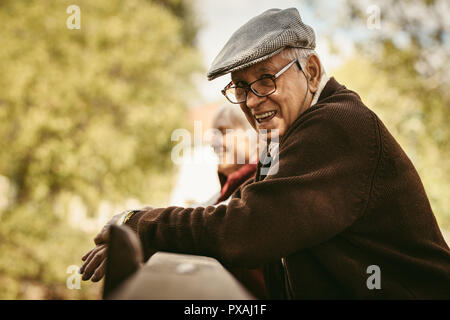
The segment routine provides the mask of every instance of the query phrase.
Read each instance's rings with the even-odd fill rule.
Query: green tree
[[[0,205],[0,298],[20,298],[35,297],[30,292],[37,292],[36,297],[49,298],[75,298],[98,297],[98,286],[82,283],[83,290],[66,290],[67,266],[81,263],[80,257],[92,244],[92,230],[87,232],[70,222],[74,200],[87,210],[89,217],[94,217],[102,201],[119,205],[126,199],[132,197],[144,203],[156,205],[163,203],[171,186],[170,179],[172,168],[170,153],[172,146],[170,135],[175,128],[183,127],[186,104],[192,98],[193,86],[191,74],[201,69],[197,51],[194,46],[195,26],[187,39],[186,28],[192,19],[192,15],[182,15],[160,1],[132,0],[21,1],[1,0],[0,5],[0,180],[4,182]],[[72,3],[81,8],[81,29],[70,30],[65,26],[68,15],[65,10]],[[183,4],[186,12],[189,4]]]
[[[329,26],[327,35],[333,47],[339,52],[339,43],[334,42],[334,30],[346,30],[356,41],[356,55],[335,73],[340,81],[345,83],[349,88],[358,92],[369,107],[375,110],[411,158],[421,177],[434,212],[441,227],[450,229],[450,162],[445,160],[450,158],[450,126],[450,78],[447,68],[450,62],[450,45],[448,16],[450,12],[449,2],[445,0],[427,0],[393,1],[383,0],[369,1],[344,0],[334,13],[336,18],[334,26]],[[380,28],[368,28],[368,23],[376,12],[374,5],[380,14]],[[320,10],[321,6],[316,3],[315,7]]]

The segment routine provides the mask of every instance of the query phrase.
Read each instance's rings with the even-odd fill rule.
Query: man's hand
[[[121,213],[112,217],[110,221],[108,221],[99,233],[98,233],[94,239],[94,243],[98,246],[98,245],[105,244],[108,242],[109,236],[109,227],[112,225],[116,225],[119,220],[125,213]]]
[[[89,280],[92,276],[92,281],[95,282],[99,281],[105,275],[106,259],[107,249],[106,244],[101,244],[92,249],[82,257],[82,260],[86,262],[82,265],[80,269],[80,273],[83,274],[82,280]]]
[[[112,217],[112,218],[102,229],[96,236],[94,240],[96,247],[92,249],[83,256],[82,259],[84,262],[79,271],[82,275],[82,280],[89,280],[92,276],[92,281],[96,282],[102,279],[105,273],[106,263],[107,247],[107,243],[109,238],[110,230],[110,226],[116,224],[122,217],[129,212],[123,212]],[[150,206],[147,206],[141,209],[142,211],[147,210],[151,210],[154,208]]]
[[[121,213],[114,216],[102,229],[96,236],[94,240],[96,247],[92,249],[81,258],[84,262],[80,269],[80,274],[83,274],[82,280],[89,280],[92,276],[92,281],[95,282],[99,281],[103,277],[105,273],[106,261],[107,247],[106,245],[109,238],[109,227],[114,224],[117,224],[117,221],[121,218],[124,213]]]

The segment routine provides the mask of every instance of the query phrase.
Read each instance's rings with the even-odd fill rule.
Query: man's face
[[[307,86],[305,77],[296,64],[294,64],[289,69],[276,79],[276,84],[277,90],[271,95],[264,97],[259,97],[249,90],[246,103],[241,104],[241,108],[252,125],[256,130],[266,129],[269,133],[271,129],[279,129],[278,133],[281,138],[288,128],[300,114],[304,112],[311,101],[310,98],[306,100],[302,109],[302,104],[306,94],[306,90]],[[233,83],[237,85],[240,83],[247,84],[256,80],[267,74],[274,75],[291,61],[277,55],[267,60],[249,67],[243,70],[232,73],[231,76]],[[257,120],[255,116],[261,115],[267,112],[272,112],[271,116]]]

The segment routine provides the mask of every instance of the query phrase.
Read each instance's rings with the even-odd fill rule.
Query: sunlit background
[[[81,255],[93,246],[92,237],[114,213],[146,204],[154,206],[187,205],[204,201],[219,190],[216,160],[206,140],[192,149],[181,164],[173,164],[171,150],[178,141],[171,141],[171,134],[177,127],[192,130],[194,120],[201,121],[204,129],[210,128],[212,115],[225,100],[219,91],[230,81],[228,75],[208,83],[205,74],[211,62],[234,31],[254,16],[270,8],[297,7],[304,21],[316,31],[317,51],[328,75],[357,92],[368,107],[375,111],[410,157],[420,174],[437,220],[447,240],[450,228],[450,149],[448,143],[450,135],[450,78],[447,70],[450,60],[450,6],[448,0],[384,1],[342,0],[338,1],[212,0],[100,0],[40,1],[0,0],[0,299],[99,299],[103,284],[81,283],[80,287],[73,287],[73,266],[81,266]],[[77,5],[80,9],[80,29],[68,29],[68,5]]]

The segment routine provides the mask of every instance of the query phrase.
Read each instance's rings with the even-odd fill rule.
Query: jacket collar
[[[310,107],[301,114],[298,117],[290,126],[287,130],[283,137],[282,136],[279,142],[279,148],[283,143],[283,142],[295,129],[303,116],[311,111],[321,107],[321,102],[322,102],[342,88],[345,88],[336,81],[334,77],[331,77],[327,82],[320,95],[318,99],[317,103]],[[263,147],[263,152],[259,161],[258,162],[255,181],[259,181],[264,179],[265,177],[263,174],[262,176],[260,172],[262,165],[261,160],[264,160],[264,164],[266,162],[267,152]],[[271,163],[269,160],[269,167]],[[278,148],[278,152],[280,151]]]
[[[344,87],[336,81],[334,77],[331,77],[326,84],[319,97],[317,104],[321,102],[321,100],[323,100],[330,96],[341,88]]]

